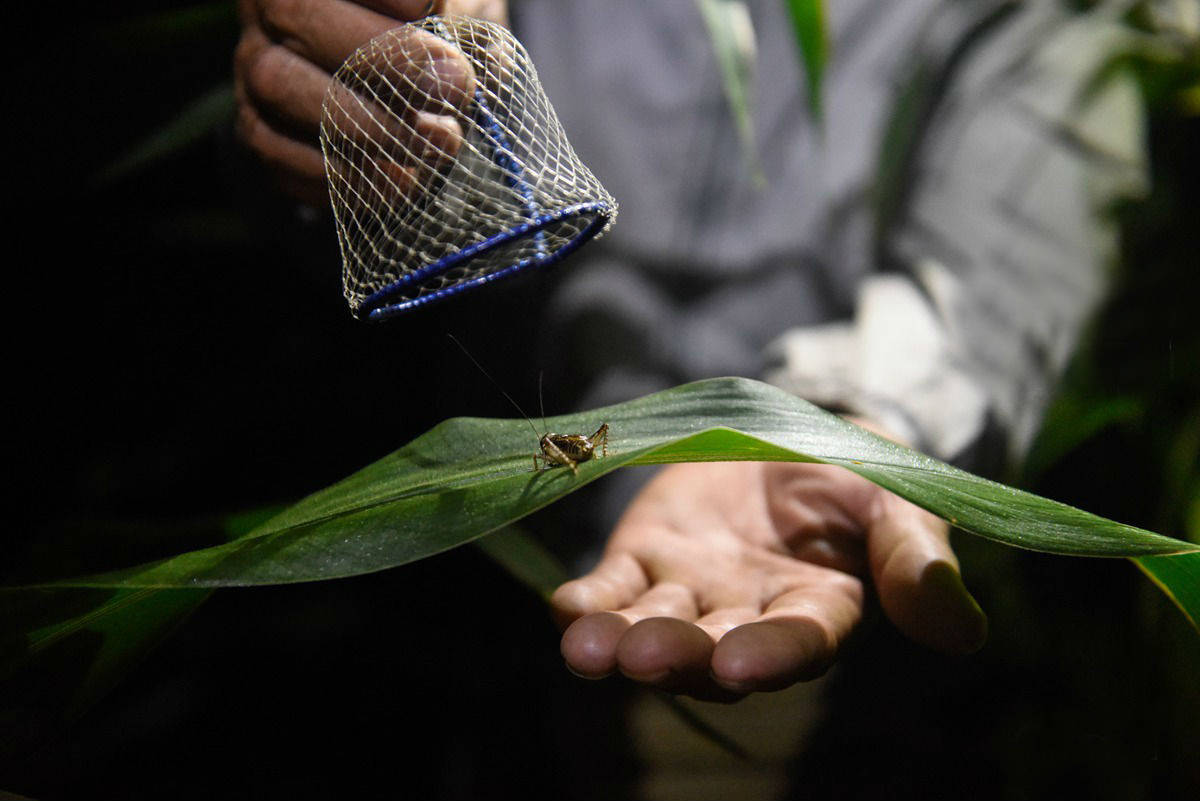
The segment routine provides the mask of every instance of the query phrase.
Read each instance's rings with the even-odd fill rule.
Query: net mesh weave
[[[381,318],[530,267],[554,262],[611,225],[618,205],[573,152],[525,50],[504,27],[468,17],[431,17],[385,32],[354,52],[337,71],[324,101],[320,138],[342,256],[344,293],[355,315]]]

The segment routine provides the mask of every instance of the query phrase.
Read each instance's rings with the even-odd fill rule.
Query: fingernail
[[[563,662],[568,671],[578,678],[590,681],[597,681],[607,677],[610,674],[591,675],[578,671],[568,662]]]
[[[722,678],[714,673],[710,673],[711,680],[719,686],[734,693],[747,694],[752,692],[756,689],[757,682],[750,680],[733,680]]]
[[[977,651],[986,643],[988,628],[988,619],[979,604],[967,589],[958,571],[950,563],[938,562],[927,568],[922,579],[923,591],[929,595],[930,604],[924,608],[941,610],[943,618],[935,628],[940,647],[947,652],[964,655]]]
[[[451,101],[466,91],[469,75],[469,65],[463,58],[448,54],[431,59],[422,72],[418,81],[418,88],[429,97],[444,101]]]

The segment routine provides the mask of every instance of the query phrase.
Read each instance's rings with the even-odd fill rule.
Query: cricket
[[[477,368],[501,393],[527,422],[538,439],[540,453],[533,454],[533,471],[544,470],[556,466],[567,466],[577,477],[579,464],[595,458],[597,446],[602,457],[607,457],[608,423],[604,421],[593,434],[563,434],[548,432],[539,435],[532,421],[519,405],[479,363],[458,339],[450,334],[446,334]],[[542,402],[541,381],[539,376],[539,407]],[[545,426],[543,409],[543,431]]]

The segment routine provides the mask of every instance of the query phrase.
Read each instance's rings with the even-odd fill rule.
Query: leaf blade
[[[753,123],[753,90],[756,61],[755,37],[748,10],[744,2],[736,0],[695,0],[707,28],[717,62],[727,103],[734,121],[745,162],[754,185],[760,187],[765,186],[766,180],[756,142]]]
[[[125,570],[58,582],[51,586],[118,587],[212,587],[288,583],[344,577],[390,568],[461,545],[509,524],[625,464],[712,460],[813,461],[844,466],[979,535],[1019,547],[1073,555],[1136,556],[1185,552],[1200,547],[1112,521],[972,475],[878,437],[781,390],[752,380],[731,378],[701,381],[597,411],[555,418],[549,422],[558,431],[592,430],[600,420],[610,423],[609,457],[582,463],[578,479],[561,467],[535,473],[529,470],[531,447],[525,421],[460,418],[444,422],[394,453],[325,490],[308,497],[238,540]]]
[[[808,100],[811,114],[816,121],[820,122],[823,114],[822,87],[823,76],[829,53],[829,47],[824,0],[787,0],[787,6],[804,67],[808,90]]]
[[[191,101],[166,123],[137,143],[92,177],[93,184],[101,185],[120,180],[157,163],[197,143],[233,118],[235,103],[233,84],[222,84],[212,88]]]
[[[1175,555],[1134,558],[1134,562],[1176,605],[1196,630],[1200,633],[1200,553],[1186,553]]]

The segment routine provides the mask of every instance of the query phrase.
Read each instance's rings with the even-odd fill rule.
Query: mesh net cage
[[[473,18],[434,16],[383,33],[354,52],[337,71],[324,100],[320,139],[342,256],[344,293],[355,316],[382,319],[529,268],[551,264],[610,227],[618,205],[574,153],[544,92],[527,52],[505,27]]]

